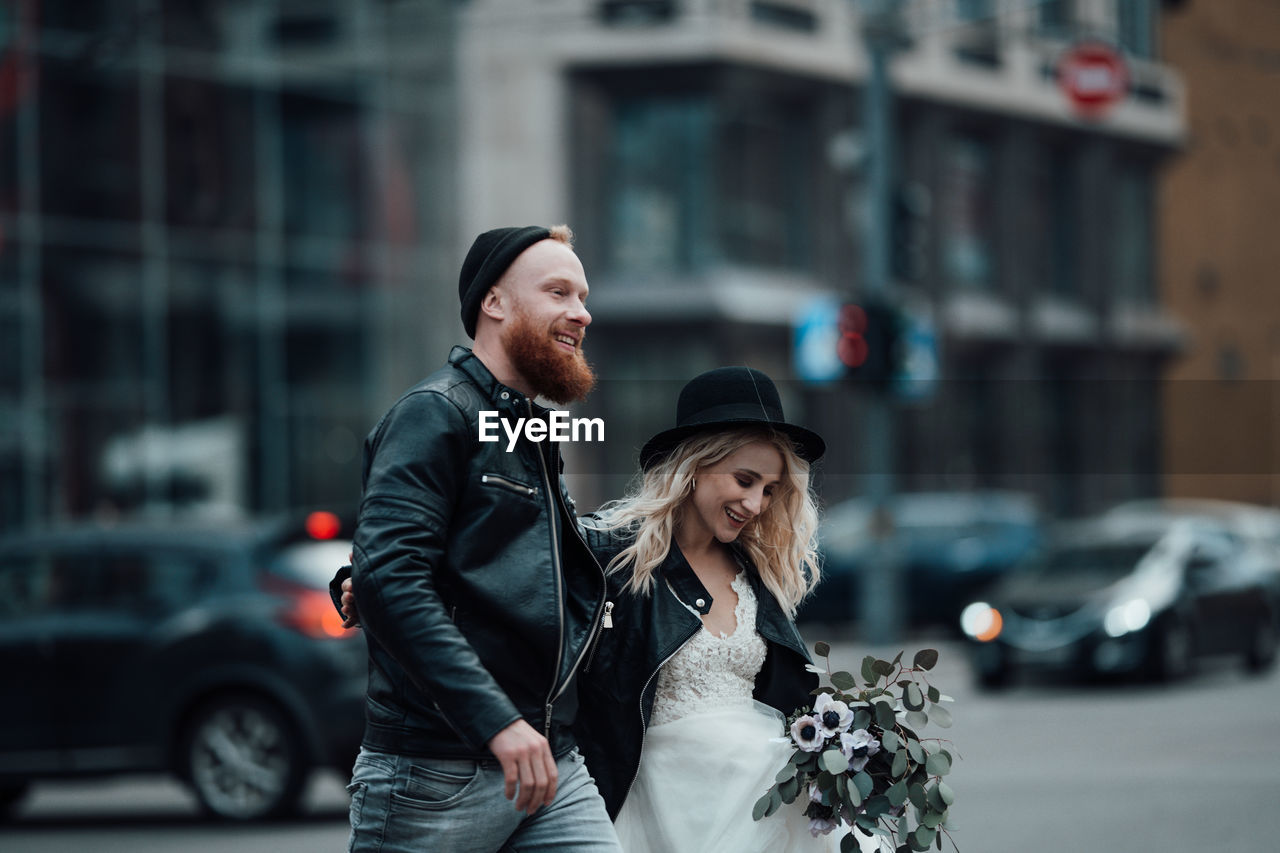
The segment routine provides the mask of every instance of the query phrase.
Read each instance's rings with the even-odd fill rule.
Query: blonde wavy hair
[[[647,595],[652,589],[655,571],[667,557],[680,517],[691,498],[697,474],[748,444],[763,440],[780,450],[784,472],[767,509],[744,526],[737,540],[784,611],[791,617],[799,604],[818,582],[820,570],[817,549],[818,512],[810,487],[810,465],[798,455],[788,436],[765,427],[746,427],[696,435],[683,441],[663,459],[643,474],[628,496],[602,506],[591,526],[604,530],[635,529],[633,541],[610,561],[605,571],[613,573],[631,569],[627,590],[638,595]]]

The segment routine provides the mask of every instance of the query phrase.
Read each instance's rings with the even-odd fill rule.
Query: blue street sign
[[[812,384],[826,384],[834,381],[844,374],[845,368],[838,356],[837,345],[839,334],[837,320],[839,305],[834,298],[825,296],[815,298],[804,304],[793,321],[793,368],[799,379]]]

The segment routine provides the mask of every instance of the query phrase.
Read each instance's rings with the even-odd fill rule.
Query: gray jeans
[[[558,761],[559,780],[554,802],[531,815],[516,811],[513,800],[505,799],[502,769],[494,762],[415,758],[361,750],[348,791],[351,795],[349,851],[365,853],[426,853],[430,851],[493,853],[500,851],[577,851],[581,853],[621,853],[617,838],[593,779],[576,749]]]

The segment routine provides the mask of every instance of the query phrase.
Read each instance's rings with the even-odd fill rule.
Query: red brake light
[[[312,538],[319,540],[327,540],[336,538],[341,529],[341,523],[337,515],[331,512],[323,511],[317,511],[309,514],[306,519],[305,524],[306,533]]]
[[[277,579],[271,579],[266,584],[267,589],[286,598],[276,616],[280,623],[305,635],[317,639],[352,637],[353,632],[343,627],[343,617],[335,608],[327,591],[317,590],[299,586]]]

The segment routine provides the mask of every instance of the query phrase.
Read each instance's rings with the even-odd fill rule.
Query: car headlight
[[[1103,624],[1104,629],[1109,637],[1120,637],[1127,633],[1139,631],[1147,625],[1151,616],[1150,607],[1144,599],[1134,599],[1122,604],[1111,608],[1104,617]]]
[[[965,634],[980,642],[989,642],[1000,635],[1003,625],[1003,620],[999,611],[985,602],[974,602],[966,607],[962,612],[960,618],[961,627]]]

